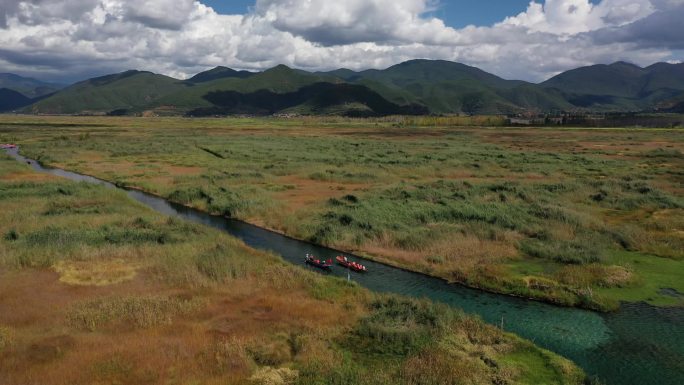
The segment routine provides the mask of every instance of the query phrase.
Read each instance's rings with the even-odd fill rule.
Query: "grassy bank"
[[[286,264],[275,256],[252,250],[233,238],[212,229],[164,217],[130,200],[124,193],[38,174],[3,155],[0,159],[0,384],[17,384],[337,384],[535,384],[541,379],[547,384],[581,384],[584,374],[569,361],[449,308],[429,302],[373,294],[346,281],[324,277]]]
[[[148,191],[210,212],[238,218],[300,238],[358,253],[396,265],[484,289],[568,305],[607,310],[616,308],[620,301],[645,301],[661,305],[681,305],[684,286],[680,278],[684,272],[684,204],[682,199],[684,135],[679,130],[618,130],[470,128],[449,127],[455,121],[307,119],[297,120],[255,119],[200,120],[172,119],[38,118],[5,117],[0,130],[2,140],[22,143],[22,151],[42,161]]]

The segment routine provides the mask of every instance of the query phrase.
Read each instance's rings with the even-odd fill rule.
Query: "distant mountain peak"
[[[152,72],[146,71],[142,71],[131,69],[122,72],[103,76],[97,77],[87,80],[88,83],[98,86],[106,85],[126,78],[133,77],[138,75],[147,74],[153,74]]]
[[[398,67],[406,67],[419,65],[438,66],[463,67],[467,67],[474,68],[462,63],[444,60],[436,59],[413,59],[395,65],[389,68]]]
[[[662,62],[658,62],[646,67],[646,69],[651,70],[655,69],[670,68],[684,68],[684,63],[674,63]]]
[[[40,80],[11,73],[0,73],[0,88],[4,88],[18,92],[29,98],[36,98],[53,93],[64,87],[65,85],[45,82]]]
[[[622,66],[633,67],[641,69],[642,67],[639,66],[633,63],[625,61],[618,61],[613,63],[609,66]]]
[[[280,64],[263,72],[278,72],[289,71],[293,71],[293,69],[288,66],[284,64]]]
[[[188,82],[195,83],[202,83],[224,78],[245,78],[249,77],[253,75],[253,73],[246,71],[238,71],[228,67],[222,66],[218,66],[211,69],[197,74],[189,79],[188,78]]]

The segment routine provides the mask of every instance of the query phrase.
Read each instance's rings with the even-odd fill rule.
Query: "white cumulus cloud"
[[[54,79],[64,78],[73,79],[133,68],[184,77],[217,65],[253,70],[264,69],[280,63],[309,70],[325,70],[343,67],[354,69],[381,68],[414,58],[446,59],[477,66],[505,77],[538,80],[577,66],[623,60],[645,65],[661,60],[681,60],[677,53],[684,45],[679,26],[684,10],[684,0],[603,0],[593,5],[589,0],[551,0],[531,2],[525,12],[511,16],[492,26],[452,28],[430,14],[440,4],[433,0],[257,0],[249,13],[242,15],[221,15],[198,0],[0,0],[0,70]]]
[[[500,25],[511,25],[524,27],[531,32],[545,32],[555,34],[566,34],[571,35],[591,31],[610,26],[617,26],[627,24],[647,16],[654,12],[653,6],[649,0],[604,0],[595,6],[587,0],[546,0],[545,4],[531,2],[526,11],[516,16],[506,18]]]

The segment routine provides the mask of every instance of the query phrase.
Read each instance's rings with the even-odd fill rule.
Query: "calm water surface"
[[[440,301],[479,316],[487,322],[500,325],[503,317],[505,329],[533,341],[538,345],[570,358],[591,375],[596,376],[605,384],[618,385],[684,385],[684,308],[658,308],[643,304],[625,304],[618,313],[603,314],[577,309],[556,307],[548,304],[478,291],[419,274],[406,271],[370,261],[364,261],[370,272],[364,275],[352,274],[351,279],[372,290]],[[125,190],[130,197],[163,214],[179,217],[226,231],[254,248],[272,251],[292,263],[303,266],[303,256],[309,252],[326,259],[341,255],[359,258],[335,250],[292,239],[240,221],[214,216],[135,190]],[[44,167],[18,154],[18,148],[6,152],[18,161],[30,164],[34,170],[83,182],[98,184],[111,188],[118,188],[109,182],[63,170]],[[334,268],[331,274],[346,277],[348,272],[341,268]]]

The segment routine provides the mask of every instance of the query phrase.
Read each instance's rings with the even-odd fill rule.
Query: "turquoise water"
[[[449,284],[442,280],[365,260],[369,274],[352,274],[351,279],[372,290],[430,299],[446,303],[480,317],[487,322],[498,325],[503,322],[504,328],[530,340],[543,347],[572,359],[590,375],[597,377],[607,385],[684,385],[684,308],[658,308],[644,304],[625,304],[617,313],[603,314],[578,309],[558,307],[538,302],[489,293]],[[335,250],[300,241],[235,220],[211,215],[166,201],[160,198],[134,190],[125,190],[130,197],[163,214],[176,216],[228,232],[255,248],[273,251],[288,261],[305,267],[303,258],[307,252],[326,259],[341,255],[359,258]],[[99,184],[111,188],[116,188],[113,184],[91,177],[57,169],[46,168],[35,162],[20,156],[17,149],[6,152],[21,162],[28,162],[37,171],[65,177],[72,180]],[[347,277],[347,271],[337,267],[329,274]]]

